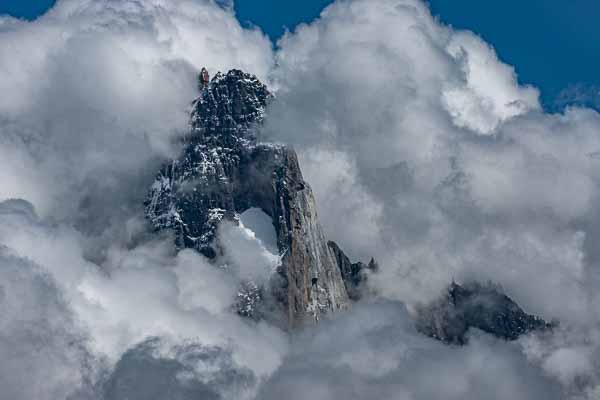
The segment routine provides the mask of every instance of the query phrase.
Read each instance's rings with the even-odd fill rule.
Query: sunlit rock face
[[[259,208],[272,218],[277,237],[277,245],[281,261],[273,294],[277,302],[285,311],[291,326],[297,326],[308,320],[318,320],[323,314],[346,308],[350,300],[335,256],[327,244],[317,217],[316,205],[311,188],[303,179],[296,153],[290,148],[280,145],[258,143],[254,129],[262,122],[266,106],[272,96],[266,87],[255,77],[238,70],[233,70],[225,74],[218,73],[208,84],[201,87],[201,95],[193,104],[190,135],[185,138],[185,146],[181,157],[164,165],[152,186],[145,204],[147,217],[157,230],[172,229],[176,235],[177,248],[193,248],[212,259],[221,252],[217,238],[217,228],[222,220],[239,221],[239,215],[248,209]],[[244,314],[252,314],[252,310],[245,309]]]

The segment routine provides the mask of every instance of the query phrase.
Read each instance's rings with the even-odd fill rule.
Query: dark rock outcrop
[[[419,310],[416,323],[417,328],[420,332],[449,344],[464,345],[467,341],[467,333],[470,327],[476,328],[505,340],[517,340],[520,336],[530,332],[550,329],[553,325],[538,317],[526,313],[510,298],[503,293],[500,288],[491,284],[483,285],[476,283],[472,283],[462,286],[453,282],[444,296],[437,301]]]
[[[311,188],[303,179],[296,154],[292,149],[279,145],[257,143],[254,129],[262,122],[266,105],[272,96],[266,87],[255,77],[238,70],[233,70],[226,74],[218,74],[202,89],[200,97],[193,103],[190,135],[186,138],[182,156],[164,166],[159,173],[151,189],[145,204],[146,215],[156,229],[171,229],[175,231],[177,248],[193,248],[213,259],[220,251],[216,234],[219,223],[224,219],[238,221],[240,214],[249,208],[258,207],[271,217],[277,234],[278,246],[281,257],[280,280],[274,293],[286,311],[290,325],[295,326],[307,319],[319,319],[321,314],[345,308],[349,302],[342,276],[334,255],[328,246],[318,221],[315,203]]]
[[[350,260],[338,245],[334,241],[329,241],[328,245],[336,260],[338,267],[340,270],[349,298],[354,301],[358,301],[362,296],[369,272],[377,272],[378,268],[378,265],[372,257],[371,261],[367,264],[360,262],[352,263]]]

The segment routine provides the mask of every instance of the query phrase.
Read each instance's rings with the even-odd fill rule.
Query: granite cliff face
[[[201,95],[193,104],[190,135],[185,140],[185,147],[181,157],[164,165],[158,174],[145,203],[146,216],[157,230],[172,229],[176,235],[177,248],[193,248],[213,259],[220,251],[216,233],[219,223],[225,219],[237,222],[241,213],[250,208],[259,208],[272,218],[276,233],[281,262],[278,287],[274,291],[286,313],[291,326],[301,325],[306,320],[318,320],[321,315],[348,307],[349,299],[336,257],[328,245],[318,221],[314,197],[310,186],[303,179],[296,154],[292,149],[279,145],[258,143],[254,130],[262,121],[266,105],[272,97],[267,88],[255,77],[234,69],[226,74],[217,74],[210,82],[202,81]],[[251,295],[254,302],[257,296]]]

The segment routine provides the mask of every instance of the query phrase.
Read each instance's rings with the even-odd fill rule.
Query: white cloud
[[[0,384],[2,388],[2,396],[17,400],[27,400],[31,399],[50,400],[67,397],[83,387],[90,371],[85,368],[89,358],[85,349],[86,337],[80,333],[72,313],[51,276],[29,260],[22,258],[4,246],[0,246],[0,310],[3,316],[0,326]]]
[[[243,280],[255,282],[257,284],[265,284],[280,264],[280,258],[275,246],[275,251],[272,247],[273,243],[269,244],[269,248],[255,235],[257,234],[245,226],[244,227],[243,218],[240,224],[227,221],[220,224],[218,231],[218,240],[224,251],[221,261],[236,272]],[[271,231],[275,230],[271,223]],[[274,232],[270,232],[271,236],[274,236]]]
[[[35,262],[35,272],[51,283],[52,296],[58,296],[66,318],[78,321],[58,330],[52,328],[46,333],[49,341],[58,341],[56,352],[71,357],[69,335],[82,338],[80,347],[90,352],[92,359],[106,360],[107,366],[113,366],[126,351],[150,337],[162,337],[170,343],[198,343],[204,346],[217,346],[231,351],[233,360],[259,378],[272,372],[278,365],[287,348],[285,336],[278,328],[265,324],[247,323],[230,310],[237,291],[244,278],[225,266],[213,265],[201,255],[188,250],[174,255],[171,236],[137,244],[132,250],[115,243],[107,250],[109,254],[100,266],[85,259],[82,236],[69,226],[49,224],[39,220],[29,203],[14,200],[0,203],[0,242],[14,253],[14,259],[27,266]],[[18,316],[21,311],[18,301],[19,296],[25,296],[30,289],[22,289],[13,284],[11,302],[1,301],[7,312],[16,315],[6,320],[7,332],[31,329],[31,335],[44,326],[47,305],[32,303],[29,311],[42,322],[27,328]],[[22,362],[33,363],[36,356],[26,347]],[[36,374],[43,374],[46,363],[31,367]],[[39,287],[33,286],[30,291],[46,296]],[[10,264],[1,263],[0,270],[10,271]],[[13,277],[2,278],[2,285],[9,285]],[[0,342],[0,353],[11,350]],[[25,389],[18,387],[15,393],[20,393]],[[16,335],[12,340],[21,343]],[[75,371],[82,365],[75,364]],[[249,394],[254,388],[248,387]],[[24,261],[25,256],[32,261]],[[62,323],[58,320],[49,323]]]
[[[269,399],[285,397],[294,400],[308,397],[323,400],[338,396],[351,399],[377,398],[382,399],[505,399],[560,398],[558,385],[528,364],[527,359],[514,344],[499,342],[478,334],[472,335],[471,344],[466,347],[447,346],[417,333],[402,306],[398,303],[384,303],[357,306],[352,314],[345,315],[333,322],[326,322],[317,330],[311,330],[297,336],[293,353],[288,356],[282,366],[263,387],[260,398]]]
[[[194,379],[222,379],[219,373],[196,371],[177,349],[211,345],[224,351],[222,367],[233,374],[249,372],[244,395],[251,399],[257,389],[268,396],[331,398],[508,398],[595,397],[600,389],[599,362],[600,215],[596,212],[600,118],[595,111],[574,108],[553,116],[540,109],[537,89],[519,84],[513,68],[501,62],[491,47],[475,35],[440,25],[420,0],[340,0],[328,8],[320,19],[284,36],[276,53],[262,33],[241,28],[230,10],[211,1],[175,0],[89,2],[81,0],[63,0],[35,23],[0,18],[0,200],[23,198],[0,203],[0,261],[2,327],[0,354],[20,349],[1,378],[11,380],[11,398],[65,398],[68,386],[85,392],[85,368],[110,371],[124,355],[137,354],[147,337],[160,336],[165,350],[144,359],[164,366],[174,362]],[[382,270],[368,281],[387,301],[361,306],[336,320],[291,337],[270,324],[244,321],[230,311],[239,283],[248,279],[266,280],[277,260],[257,227],[225,225],[218,231],[225,249],[216,265],[190,250],[175,254],[170,237],[148,235],[141,213],[143,197],[160,162],[178,151],[173,139],[187,128],[187,111],[195,92],[195,73],[204,65],[212,72],[237,67],[256,74],[278,90],[262,134],[297,147],[306,180],[313,186],[325,232],[355,259],[378,258]],[[563,323],[551,336],[528,337],[510,345],[475,332],[466,348],[449,348],[417,334],[398,300],[410,305],[435,298],[451,279],[494,280],[527,310]],[[20,307],[30,326],[18,318]],[[40,341],[48,345],[36,354]]]
[[[260,32],[242,29],[232,14],[209,1],[198,2],[190,0],[98,3],[75,0],[58,1],[52,10],[34,22],[3,23],[0,33],[0,89],[3,94],[0,104],[0,121],[2,128],[2,154],[10,152],[10,157],[1,158],[8,166],[1,171],[2,181],[11,182],[18,176],[23,183],[2,186],[0,198],[25,197],[44,215],[67,218],[77,218],[75,210],[90,203],[89,197],[99,196],[98,192],[124,192],[123,180],[141,181],[152,174],[145,169],[156,169],[156,158],[175,154],[172,139],[187,128],[189,105],[195,96],[195,73],[204,65],[212,72],[233,67],[243,68],[265,79],[272,64],[271,44]],[[86,214],[98,211],[86,209]]]
[[[447,47],[448,53],[455,59],[463,74],[459,82],[449,82],[446,89],[442,93],[443,103],[457,126],[467,128],[479,134],[485,135],[493,133],[500,123],[532,110],[540,110],[540,105],[538,99],[539,93],[534,87],[519,87],[514,69],[499,61],[493,49],[472,33],[463,31],[453,33]]]
[[[558,318],[576,331],[598,324],[598,287],[597,214],[593,207],[598,196],[596,152],[600,117],[595,111],[573,108],[552,116],[540,108],[537,89],[519,84],[513,68],[501,62],[491,47],[472,33],[452,30],[439,24],[420,1],[401,0],[337,1],[314,23],[302,26],[279,42],[277,77],[278,100],[271,108],[265,134],[283,142],[294,144],[300,153],[305,176],[312,185],[330,237],[356,257],[366,259],[374,254],[382,265],[382,272],[369,281],[385,297],[412,303],[434,299],[451,280],[491,280],[497,282],[527,310],[549,319]],[[564,383],[585,364],[565,362],[564,370],[554,376]],[[558,357],[544,365],[548,367],[576,357]],[[589,382],[581,392],[595,386]]]

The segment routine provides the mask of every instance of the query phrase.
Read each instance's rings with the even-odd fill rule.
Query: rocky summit
[[[156,230],[171,229],[175,232],[177,248],[193,248],[210,258],[216,257],[221,250],[216,232],[219,224],[224,219],[237,222],[241,213],[251,208],[259,208],[273,219],[281,262],[278,282],[273,291],[291,326],[297,326],[308,320],[318,320],[322,315],[346,308],[350,300],[342,274],[348,261],[339,248],[328,244],[318,220],[314,197],[310,186],[303,178],[295,151],[285,146],[258,142],[255,129],[262,123],[266,106],[272,97],[266,86],[253,76],[238,70],[233,70],[225,74],[218,73],[209,81],[205,74],[201,75],[200,95],[193,103],[190,134],[184,139],[185,143],[181,157],[164,165],[158,174],[145,203],[146,215]],[[348,285],[355,285],[357,273],[350,273],[352,280]],[[247,305],[242,314],[252,314]],[[251,296],[255,304],[257,296]]]

